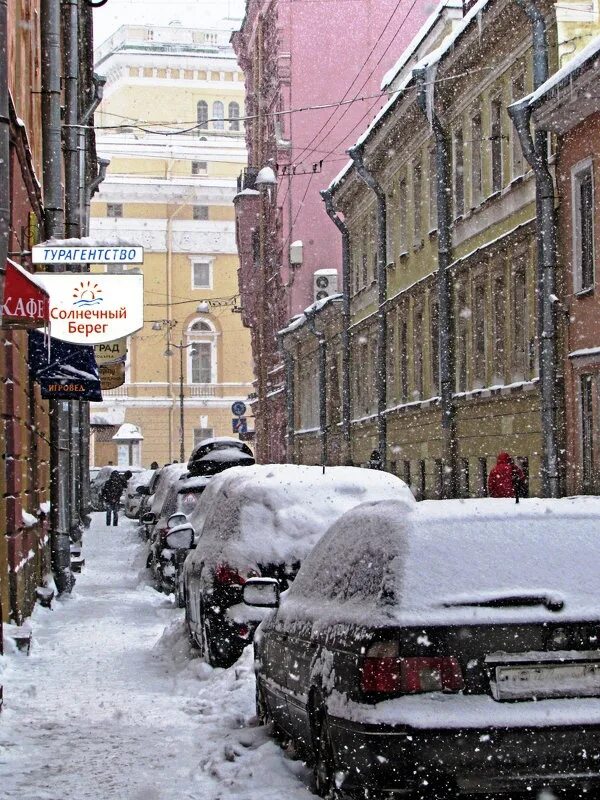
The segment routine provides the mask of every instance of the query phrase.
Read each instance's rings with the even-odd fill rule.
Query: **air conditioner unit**
[[[338,274],[336,269],[321,269],[314,272],[313,280],[314,296],[314,302],[318,301],[338,293]]]

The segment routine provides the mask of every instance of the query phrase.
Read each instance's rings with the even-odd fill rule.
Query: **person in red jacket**
[[[506,452],[502,452],[498,454],[496,466],[490,472],[488,479],[488,493],[490,497],[499,498],[514,498],[518,499],[525,496],[525,476],[522,470],[515,463],[512,457]]]

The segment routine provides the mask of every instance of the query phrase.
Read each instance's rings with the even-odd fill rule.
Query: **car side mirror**
[[[142,520],[142,524],[153,525],[156,521],[156,515],[152,512],[148,512],[143,515]]]
[[[265,608],[275,608],[279,607],[280,599],[280,592],[277,580],[270,578],[250,578],[245,583],[243,589],[243,600],[246,605]]]
[[[149,495],[149,487],[147,486],[138,486],[136,489],[136,494],[141,496],[145,496]]]
[[[165,537],[166,546],[170,549],[175,550],[191,550],[194,540],[194,530],[192,526],[187,524],[172,529]]]
[[[171,529],[187,524],[188,521],[186,515],[180,512],[172,514],[168,519],[167,524],[168,529]]]

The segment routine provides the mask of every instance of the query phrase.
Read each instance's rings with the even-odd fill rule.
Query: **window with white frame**
[[[217,366],[216,361],[216,344],[217,334],[211,322],[203,318],[192,322],[188,328],[186,335],[187,344],[192,345],[187,348],[188,356],[188,378],[190,384],[209,384],[216,383]]]
[[[594,186],[592,161],[589,159],[575,166],[572,173],[573,232],[573,244],[574,286],[576,292],[591,291],[594,287],[595,276],[594,261],[595,253],[594,230]]]
[[[224,106],[223,102],[219,101],[215,101],[212,108],[213,122],[213,128],[216,130],[224,130]]]
[[[212,266],[209,260],[194,260],[192,263],[192,289],[208,289],[212,288]]]

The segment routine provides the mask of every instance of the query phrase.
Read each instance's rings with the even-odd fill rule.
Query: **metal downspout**
[[[79,160],[78,145],[79,63],[79,7],[78,0],[62,0],[62,6],[64,41],[64,121],[63,136],[64,142],[65,222],[65,233],[68,238],[78,238],[82,233],[79,203]],[[82,445],[80,430],[81,411],[82,403],[73,399],[69,404],[70,452],[69,501],[69,527],[71,538],[74,542],[79,542],[81,538],[82,473],[81,475]],[[69,268],[74,272],[82,271],[80,266]]]
[[[342,330],[341,334],[342,350],[342,412],[341,416],[342,426],[342,463],[347,463],[352,459],[351,436],[351,387],[350,372],[351,368],[350,347],[350,235],[347,225],[340,217],[335,208],[331,190],[322,190],[321,195],[325,204],[327,214],[342,234]]]
[[[377,282],[378,288],[377,311],[377,364],[376,377],[377,411],[378,449],[384,469],[387,463],[387,421],[385,413],[387,409],[387,315],[385,309],[385,304],[387,297],[387,205],[385,192],[373,174],[369,171],[364,162],[364,152],[362,146],[354,146],[348,152],[355,166],[358,175],[375,194],[377,199],[378,238],[377,257]]]
[[[452,248],[450,203],[450,150],[447,134],[433,107],[428,108],[426,92],[426,69],[413,70],[413,75],[417,86],[419,108],[430,123],[434,135],[436,151],[438,250],[438,275],[437,279],[439,326],[439,389],[441,400],[444,459],[446,467],[442,483],[442,497],[445,499],[458,497],[457,444],[454,395],[454,332],[452,306],[452,284],[449,268],[452,258]]]
[[[317,330],[314,309],[308,309],[304,311],[308,324],[309,330],[318,339],[319,353],[318,382],[319,404],[319,424],[321,444],[321,465],[325,467],[328,463],[328,441],[327,418],[327,379],[326,375],[327,363],[327,345],[326,338],[323,332]]]
[[[41,81],[43,171],[45,217],[45,235],[49,237],[64,237],[64,213],[62,200],[61,105],[61,30],[60,0],[42,0],[40,17],[42,66]],[[70,547],[68,506],[69,498],[69,453],[68,402],[54,399],[50,404],[50,419],[51,437],[50,460],[51,473],[50,488],[51,505],[50,516],[50,529],[52,564],[55,582],[59,594],[71,591],[74,581],[70,566]]]
[[[9,248],[10,224],[10,131],[9,108],[8,69],[8,43],[7,0],[0,0],[0,46],[2,50],[0,54],[0,322],[1,324],[4,293],[4,271]]]
[[[533,138],[530,124],[531,112],[527,103],[518,103],[509,107],[508,111],[519,137],[524,155],[534,172],[536,183],[536,201],[538,260],[537,278],[538,284],[538,331],[540,351],[539,370],[540,378],[543,455],[542,473],[543,495],[549,497],[559,497],[562,492],[561,486],[558,429],[559,417],[556,308],[553,299],[556,289],[557,245],[557,229],[554,182],[548,164],[548,133],[537,129]],[[528,17],[532,25],[534,76],[534,89],[538,88],[549,78],[547,26],[544,16],[532,0],[514,0]]]

